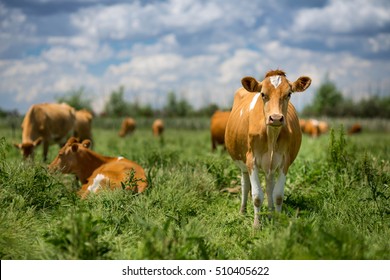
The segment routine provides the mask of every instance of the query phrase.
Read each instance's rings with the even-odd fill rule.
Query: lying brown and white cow
[[[134,192],[141,193],[147,188],[147,180],[145,174],[144,169],[136,163],[122,157],[109,157],[101,155],[89,149],[90,140],[85,140],[80,143],[75,137],[71,137],[60,151],[58,155],[49,166],[49,170],[54,171],[58,170],[65,174],[71,173],[76,175],[83,184],[78,194],[84,199],[90,192],[95,193],[101,189],[110,188],[108,189],[122,188],[122,186]]]
[[[132,118],[125,118],[122,122],[121,127],[119,132],[119,136],[121,137],[125,137],[128,133],[129,134],[133,133],[136,127],[136,123],[134,119]]]
[[[266,190],[268,201],[268,207],[271,212],[276,204],[276,211],[280,212],[282,207],[286,177],[289,167],[295,159],[300,148],[302,135],[296,111],[290,100],[292,93],[305,91],[311,85],[311,78],[304,76],[292,83],[288,81],[284,72],[280,70],[275,70],[267,73],[263,81],[259,82],[254,77],[246,77],[241,80],[243,88],[238,89],[235,95],[233,106],[226,128],[225,139],[225,145],[232,158],[241,169],[242,177],[242,193],[241,212],[245,213],[249,190],[251,189],[254,208],[254,226],[259,227],[259,214],[264,198],[263,192],[258,175],[260,168],[266,175]]]
[[[225,131],[227,123],[230,113],[230,111],[221,111],[217,110],[211,117],[210,122],[210,129],[211,137],[212,151],[216,150],[218,144],[220,145],[224,145],[225,143]]]
[[[74,136],[78,138],[80,142],[87,139],[92,140],[92,121],[93,117],[92,113],[85,109],[81,109],[83,110],[78,110],[75,115],[76,117],[74,132]]]
[[[161,119],[157,119],[153,122],[152,127],[153,135],[156,136],[161,136],[164,130],[164,123]]]
[[[49,146],[51,143],[58,143],[60,146],[65,143],[67,138],[73,133],[75,121],[75,109],[72,107],[64,103],[60,104],[52,103],[44,103],[40,104],[36,104],[31,106],[25,116],[21,126],[22,128],[22,143],[13,145],[21,150],[24,158],[33,157],[34,155],[34,149],[43,141],[43,158],[46,162]]]

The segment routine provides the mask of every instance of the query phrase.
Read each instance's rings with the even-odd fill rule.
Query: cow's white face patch
[[[276,88],[281,84],[281,80],[282,80],[280,75],[274,75],[276,76],[271,76],[270,79],[270,81],[275,88]]]
[[[98,174],[94,179],[92,184],[89,187],[88,185],[88,190],[91,192],[95,192],[101,187],[100,184],[102,180],[106,178],[103,174]]]
[[[254,108],[258,98],[259,98],[260,94],[261,93],[256,93],[252,100],[250,104],[249,111],[250,111]]]
[[[117,158],[118,161],[124,159],[124,157],[120,156]]]

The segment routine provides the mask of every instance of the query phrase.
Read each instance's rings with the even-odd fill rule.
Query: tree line
[[[390,118],[390,95],[382,97],[378,95],[371,95],[364,99],[357,101],[344,97],[341,91],[337,89],[336,85],[326,77],[320,86],[316,91],[312,103],[303,108],[301,115],[305,117],[347,117],[370,118]],[[113,117],[123,117],[127,116],[134,117],[154,117],[158,116],[167,117],[188,117],[205,116],[209,117],[217,110],[228,110],[231,108],[222,108],[215,104],[209,104],[197,110],[184,98],[178,98],[173,90],[168,93],[165,105],[161,108],[154,108],[149,104],[144,105],[136,101],[132,102],[126,101],[124,95],[125,88],[121,86],[117,89],[112,91],[104,106],[102,116]],[[92,100],[86,96],[85,89],[82,87],[78,89],[70,91],[63,96],[57,98],[57,102],[65,102],[77,109],[86,109],[93,112],[92,105]],[[15,110],[11,112],[4,111],[0,107],[0,117],[3,117],[15,114]]]

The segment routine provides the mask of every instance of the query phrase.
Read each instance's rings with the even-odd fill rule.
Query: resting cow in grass
[[[13,145],[21,150],[24,158],[33,157],[34,155],[34,149],[43,141],[43,158],[46,162],[49,146],[52,143],[57,143],[61,146],[65,143],[67,138],[73,133],[75,122],[75,109],[72,107],[64,103],[60,104],[52,103],[44,103],[40,104],[36,104],[31,106],[26,114],[22,123],[22,143]]]
[[[311,78],[304,76],[292,83],[288,81],[284,72],[280,70],[275,70],[267,73],[263,81],[259,82],[254,77],[246,77],[241,80],[243,88],[238,89],[235,94],[233,106],[226,128],[225,139],[225,145],[232,158],[241,170],[242,195],[241,212],[245,212],[249,192],[251,188],[254,208],[254,227],[260,227],[259,214],[264,198],[258,174],[260,169],[265,173],[266,183],[266,189],[269,210],[273,211],[276,204],[276,211],[280,213],[282,206],[286,177],[289,167],[296,157],[300,148],[302,135],[296,111],[290,101],[291,93],[296,92],[301,92],[307,89],[311,83]]]
[[[102,189],[107,188],[111,189],[120,188],[124,188],[139,193],[143,192],[147,187],[147,182],[144,169],[136,163],[121,157],[111,157],[103,156],[89,149],[90,141],[86,140],[80,143],[75,137],[71,137],[60,151],[58,155],[49,166],[49,170],[53,171],[58,170],[66,174],[72,173],[76,175],[83,184],[78,194],[84,199],[90,192],[94,193]]]

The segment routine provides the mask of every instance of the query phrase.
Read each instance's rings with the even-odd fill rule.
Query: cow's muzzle
[[[276,126],[282,126],[284,123],[284,116],[281,114],[273,114],[269,116],[268,120],[267,125]]]

